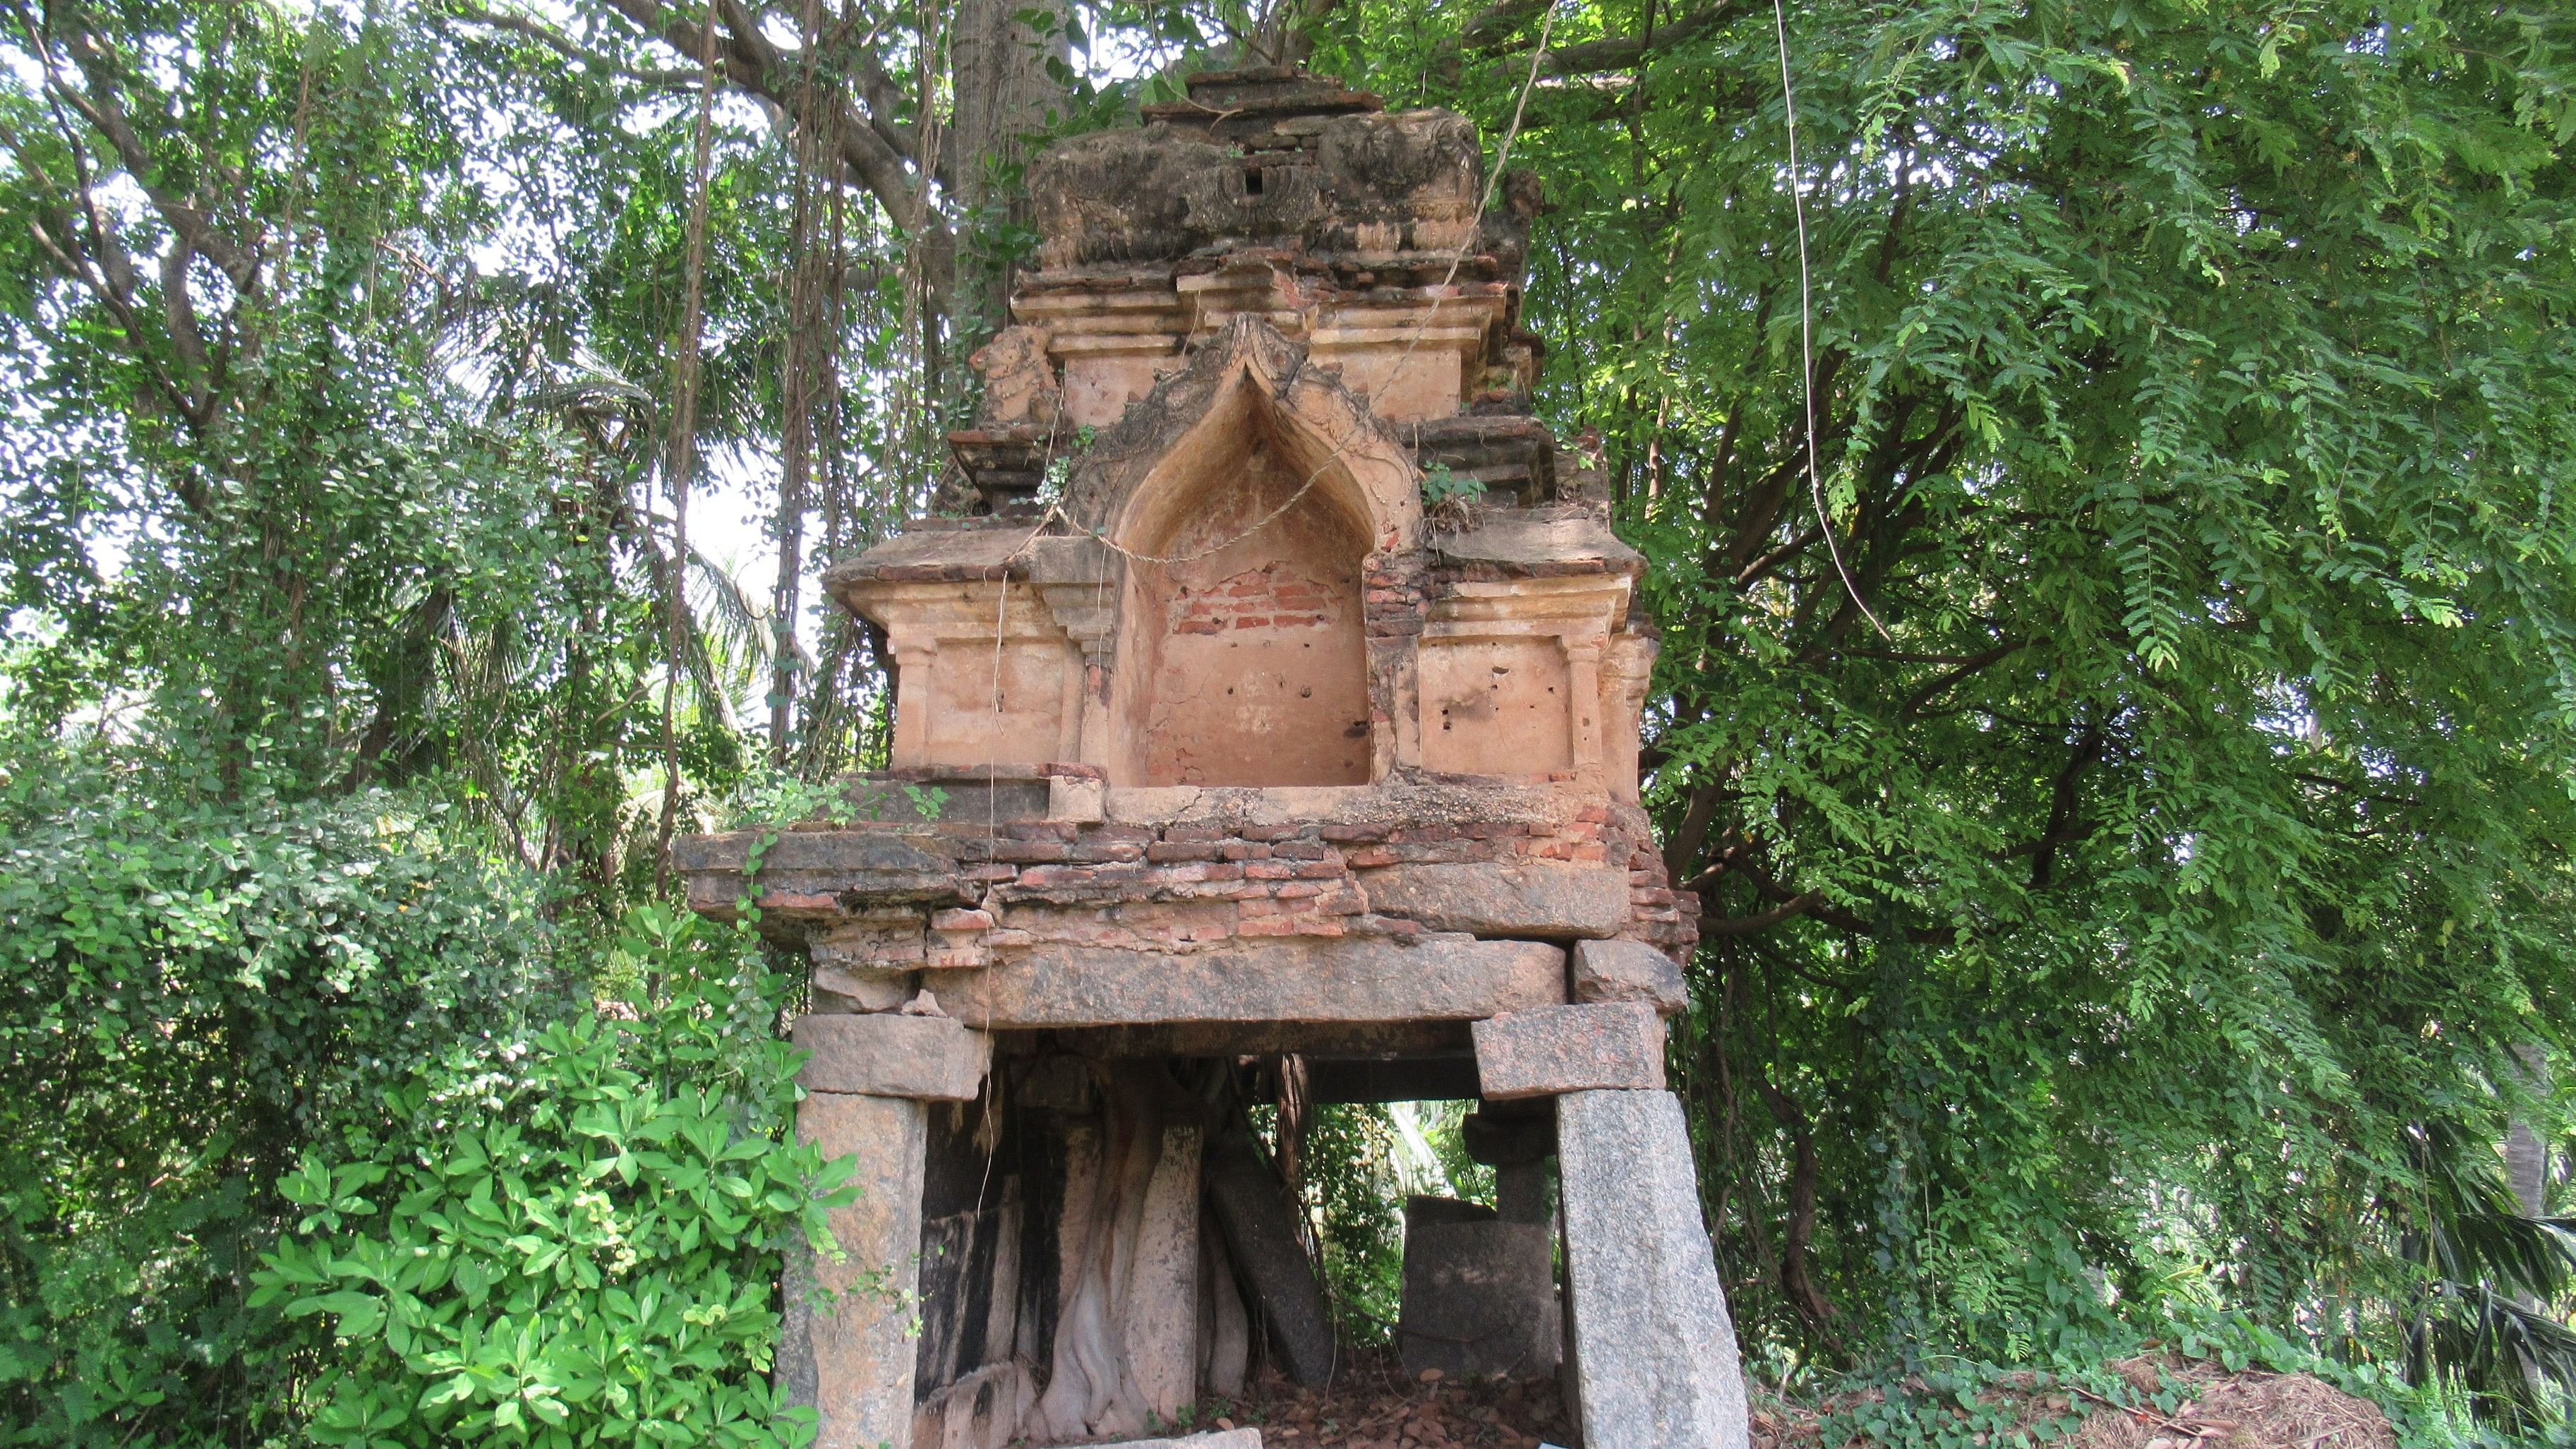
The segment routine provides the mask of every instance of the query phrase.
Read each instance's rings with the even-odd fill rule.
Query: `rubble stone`
[[[1650,1005],[1634,1003],[1540,1007],[1476,1022],[1473,1031],[1483,1097],[1493,1101],[1603,1089],[1661,1090],[1664,1085],[1664,1028]]]
[[[1572,999],[1584,1004],[1635,1001],[1651,1004],[1660,1015],[1672,1016],[1689,1009],[1688,989],[1680,967],[1665,953],[1639,941],[1615,939],[1577,942],[1570,954]]]
[[[1514,1375],[1524,1377],[1553,1373],[1560,1359],[1561,1320],[1554,1280],[1554,1233],[1546,1223],[1505,1221],[1493,1209],[1448,1199],[1416,1196],[1406,1202],[1401,1310],[1397,1336],[1403,1367],[1410,1376],[1437,1369],[1445,1377]]]

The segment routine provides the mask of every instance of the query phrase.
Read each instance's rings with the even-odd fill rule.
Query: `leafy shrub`
[[[1388,1342],[1401,1300],[1404,1184],[1396,1163],[1396,1133],[1383,1104],[1326,1104],[1315,1107],[1302,1150],[1306,1187],[1319,1220],[1324,1275],[1345,1338],[1364,1344]]]
[[[534,881],[493,861],[444,809],[380,790],[299,802],[250,779],[197,780],[183,761],[122,757],[97,740],[65,744],[0,736],[0,1443],[97,1444],[256,1438],[280,1424],[286,1383],[303,1368],[270,1315],[248,1306],[249,1271],[291,1212],[273,1189],[307,1146],[374,1109],[383,1089],[456,1040],[554,1015],[568,996]]]
[[[310,1152],[283,1189],[306,1213],[259,1274],[254,1304],[281,1304],[290,1319],[330,1318],[334,1344],[317,1384],[308,1434],[326,1445],[434,1445],[466,1440],[537,1444],[801,1444],[812,1437],[813,1411],[781,1409],[767,1380],[780,1332],[779,1253],[798,1232],[818,1251],[832,1251],[824,1210],[851,1200],[848,1159],[832,1164],[792,1137],[797,1051],[773,1035],[783,979],[763,973],[756,944],[697,918],[655,907],[636,912],[621,952],[673,987],[629,1024],[611,1014],[551,1024],[518,1042],[460,1050],[387,1094],[387,1135],[355,1134],[345,1161]]]

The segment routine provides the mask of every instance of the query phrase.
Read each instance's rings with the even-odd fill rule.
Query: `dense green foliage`
[[[2533,1361],[2567,1366],[2568,1233],[2504,1191],[2495,1146],[2517,1118],[2557,1145],[2576,1034],[2576,527],[2576,317],[2576,18],[2550,5],[1610,0],[1224,5],[1077,5],[1054,126],[1113,124],[1161,67],[1303,33],[1317,63],[1404,105],[1458,107],[1545,184],[1525,320],[1550,349],[1538,406],[1606,468],[1665,646],[1649,709],[1648,792],[1676,879],[1710,907],[1674,1056],[1738,1322],[1770,1373],[2059,1359],[2185,1330],[2512,1421]],[[789,800],[876,747],[885,699],[864,633],[807,616],[812,571],[926,504],[993,268],[1029,239],[1003,196],[1016,171],[935,153],[981,80],[946,68],[943,8],[766,5],[768,61],[724,60],[699,183],[697,6],[6,1],[0,5],[0,600],[0,1420],[25,1443],[630,1438],[646,1409],[730,1443],[796,1434],[766,1400],[774,1258],[831,1180],[783,1139],[784,1061],[765,1028],[792,991],[722,935],[653,915],[662,839],[738,792]],[[1323,1256],[1348,1307],[1384,1316],[1400,1191],[1391,1118],[1329,1109],[1303,1144]],[[683,416],[722,493],[750,500],[791,568],[767,602],[708,556],[673,437]]]
[[[758,950],[737,957],[730,980],[710,954],[744,949],[732,933],[647,908],[625,948],[632,964],[689,982],[630,1026],[604,1017],[560,1023],[506,1043],[463,1050],[387,1094],[385,1136],[357,1135],[346,1162],[310,1154],[281,1189],[305,1214],[257,1278],[253,1304],[281,1303],[288,1318],[327,1314],[340,1345],[313,1386],[312,1439],[331,1445],[436,1445],[492,1435],[540,1445],[671,1443],[758,1445],[810,1436],[813,1411],[780,1409],[768,1375],[779,1332],[780,1247],[799,1231],[816,1251],[834,1251],[823,1210],[849,1200],[847,1160],[828,1168],[815,1149],[792,1140],[794,1049],[774,1037],[779,980],[764,975]]]
[[[1792,174],[1773,15],[1719,6],[1633,68],[1631,86],[1542,90],[1514,154],[1549,183],[1531,320],[1555,348],[1545,401],[1567,424],[1600,426],[1626,532],[1647,552],[1665,648],[1649,756],[1670,863],[1712,906],[1683,1069],[1727,1254],[1771,1352],[1830,1361],[1938,1342],[2008,1359],[2104,1318],[2237,1306],[2358,1358],[2395,1358],[2418,1315],[2454,1312],[2406,1244],[2440,1232],[2426,1154],[2490,1179],[2508,1113],[2530,1109],[2510,1049],[2568,1041],[2576,963],[2567,845],[2576,835],[2576,537],[2563,498],[2576,469],[2569,17],[2545,7],[1794,5],[1786,20],[1800,131]],[[1371,72],[1396,92],[1505,117],[1529,66],[1421,28]],[[1636,30],[1616,11],[1557,19],[1552,47]],[[1807,475],[1801,288],[1811,293],[1815,477]],[[1397,12],[1368,11],[1354,38],[1406,33]],[[1499,7],[1527,45],[1539,10]]]
[[[376,792],[298,803],[260,791],[209,800],[173,770],[122,768],[23,741],[0,774],[0,1291],[0,1412],[29,1443],[112,1442],[134,1432],[249,1434],[280,1420],[269,1395],[292,1355],[248,1302],[249,1276],[281,1210],[274,1187],[316,1135],[368,1112],[377,1096],[460,1037],[543,1018],[561,993],[531,879],[493,864],[433,806]]]

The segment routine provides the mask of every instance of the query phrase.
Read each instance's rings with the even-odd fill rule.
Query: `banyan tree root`
[[[1152,1418],[1170,1424],[1195,1399],[1199,1367],[1200,1161],[1204,1131],[1197,1105],[1180,1097],[1156,1065],[1119,1063],[1102,1068],[1101,1108],[1093,1119],[1068,1126],[1065,1207],[1059,1228],[1060,1294],[1049,1382],[1036,1414],[1042,1433],[1060,1439],[1139,1434]]]

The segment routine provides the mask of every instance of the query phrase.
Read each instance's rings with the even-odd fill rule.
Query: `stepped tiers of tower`
[[[1561,1375],[1589,1449],[1744,1444],[1743,1392],[1678,1103],[1664,1088],[1665,1019],[1684,1008],[1698,903],[1672,888],[1638,800],[1639,715],[1656,646],[1635,600],[1642,559],[1613,535],[1595,474],[1527,411],[1539,346],[1517,328],[1532,187],[1507,183],[1490,209],[1474,128],[1448,112],[1387,113],[1375,97],[1292,71],[1203,74],[1141,126],[1060,142],[1029,168],[1041,241],[1002,331],[976,358],[986,390],[932,516],[825,574],[830,594],[884,637],[895,691],[891,768],[849,778],[833,808],[783,830],[685,837],[675,851],[696,909],[725,916],[755,902],[762,930],[811,954],[800,1135],[859,1162],[860,1203],[833,1216],[842,1256],[800,1256],[790,1273],[781,1387],[820,1412],[822,1449],[994,1449],[1139,1437],[1263,1371],[1319,1383],[1341,1362],[1297,1184],[1298,1136],[1322,1103],[1474,1100],[1463,1141],[1497,1180],[1491,1204],[1422,1197],[1408,1203],[1400,1352],[1417,1373]]]

